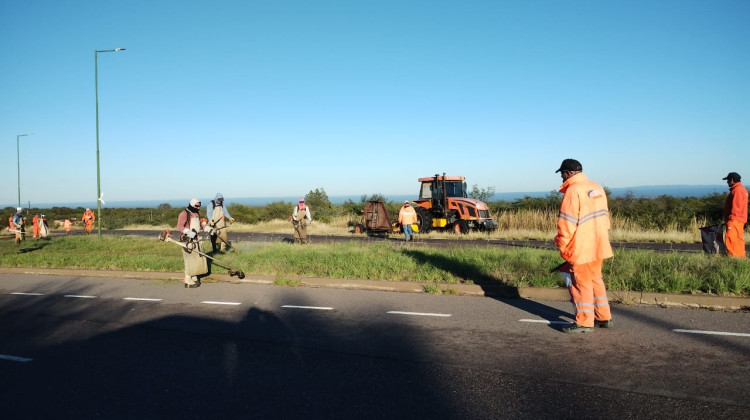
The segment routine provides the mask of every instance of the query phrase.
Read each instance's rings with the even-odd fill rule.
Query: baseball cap
[[[409,204],[409,202],[410,201],[406,200],[405,199],[404,204]]]
[[[737,173],[735,172],[731,172],[725,177],[721,179],[725,180],[729,180],[730,179],[736,182],[738,182],[741,180],[741,176]]]
[[[568,158],[570,159],[564,159],[561,164],[559,169],[554,172],[558,173],[556,172],[567,171],[582,171],[582,166],[578,160],[572,159]]]

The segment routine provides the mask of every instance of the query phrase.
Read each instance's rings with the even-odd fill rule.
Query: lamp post
[[[98,98],[98,53],[103,52],[113,52],[124,51],[126,48],[117,48],[109,50],[95,50],[95,84],[96,106],[96,152],[97,174],[97,213],[98,237],[101,238],[101,196],[100,173],[100,161],[99,138],[99,121]]]
[[[25,134],[21,134],[17,135],[17,167],[18,175],[17,173],[18,181],[18,206],[16,207],[21,207],[20,176],[20,137],[33,135],[35,133],[29,133]]]

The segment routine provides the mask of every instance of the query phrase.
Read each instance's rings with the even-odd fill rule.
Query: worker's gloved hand
[[[214,230],[210,225],[206,225],[203,230],[209,234],[210,235],[212,235]]]
[[[197,236],[197,232],[196,231],[191,229],[185,228],[183,231],[183,235],[188,238],[193,239]]]
[[[230,223],[234,223],[235,219],[230,217],[229,220]]]

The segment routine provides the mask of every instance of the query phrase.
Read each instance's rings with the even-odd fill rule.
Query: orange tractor
[[[437,174],[432,177],[418,178],[421,184],[419,198],[413,201],[417,214],[417,226],[419,232],[426,233],[433,229],[451,229],[456,233],[465,234],[471,230],[490,231],[498,228],[498,223],[492,219],[487,204],[479,200],[467,197],[467,185],[463,176],[447,176],[444,172],[442,176]]]

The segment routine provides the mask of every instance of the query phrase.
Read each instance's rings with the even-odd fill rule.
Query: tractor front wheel
[[[457,234],[468,234],[469,230],[468,222],[464,220],[457,220],[453,225],[453,232]]]
[[[354,227],[354,233],[359,234],[360,234],[364,233],[365,229],[365,227],[361,224],[356,224]]]

